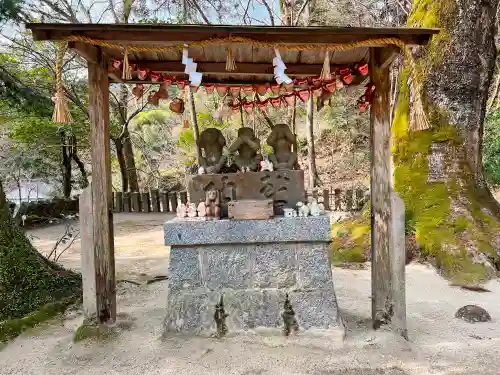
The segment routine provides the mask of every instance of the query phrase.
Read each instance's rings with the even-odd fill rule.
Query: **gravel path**
[[[485,285],[492,293],[479,293],[452,288],[430,268],[423,265],[413,264],[407,267],[407,286],[409,343],[387,332],[374,332],[369,329],[370,305],[370,270],[333,270],[339,304],[348,326],[347,338],[343,343],[335,336],[306,334],[286,339],[280,336],[246,334],[229,337],[222,340],[176,336],[162,337],[162,322],[164,315],[166,296],[166,282],[136,285],[121,282],[118,287],[118,309],[133,320],[132,328],[121,331],[116,337],[104,342],[90,341],[76,344],[72,342],[73,332],[83,319],[78,312],[70,314],[63,320],[57,320],[22,335],[0,351],[0,374],[46,375],[51,374],[117,374],[236,375],[383,375],[437,374],[446,375],[498,375],[496,360],[500,354],[500,282],[493,281]],[[155,222],[149,215],[146,223],[130,224],[127,219],[117,220],[117,270],[122,276],[138,281],[165,272],[167,265],[167,250],[162,244],[161,217]],[[453,318],[455,311],[465,304],[478,304],[488,310],[493,318],[493,322],[472,325]],[[35,244],[42,250],[50,248],[52,236],[57,235],[57,227],[50,230],[38,230]],[[78,267],[79,244],[75,245],[63,258],[64,264]]]

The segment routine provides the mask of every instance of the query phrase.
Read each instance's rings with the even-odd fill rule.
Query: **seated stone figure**
[[[199,147],[202,149],[203,155],[200,161],[200,168],[201,174],[206,173],[214,174],[219,172],[226,162],[226,157],[223,153],[223,148],[226,144],[226,141],[220,130],[215,128],[208,128],[201,133],[198,142]]]
[[[258,168],[258,161],[257,154],[260,149],[260,140],[256,138],[252,129],[248,127],[243,127],[238,130],[238,137],[230,147],[229,150],[233,156],[234,163],[235,163],[240,171],[256,171]]]
[[[291,131],[287,124],[278,124],[274,126],[272,131],[267,140],[267,144],[272,147],[274,153],[269,155],[269,159],[273,164],[275,170],[294,169],[297,163],[297,153],[292,150],[292,145],[294,145],[296,141],[296,136]]]

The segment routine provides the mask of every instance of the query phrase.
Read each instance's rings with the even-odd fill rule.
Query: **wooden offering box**
[[[235,220],[266,220],[274,217],[274,212],[273,201],[271,198],[266,200],[240,200],[232,201],[228,202],[228,218]]]

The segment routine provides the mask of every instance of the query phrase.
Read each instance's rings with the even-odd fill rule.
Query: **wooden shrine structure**
[[[101,322],[114,321],[116,317],[116,296],[109,124],[109,83],[159,84],[149,78],[141,80],[135,71],[126,79],[110,67],[115,59],[124,60],[126,54],[130,64],[143,69],[187,80],[182,62],[183,48],[188,48],[189,56],[197,65],[197,72],[203,73],[201,85],[250,85],[275,83],[273,61],[277,48],[286,66],[286,73],[292,80],[320,75],[325,61],[325,51],[330,51],[330,69],[333,73],[360,63],[369,63],[369,72],[366,77],[354,75],[351,84],[367,84],[370,80],[375,89],[371,103],[371,155],[372,279],[372,314],[374,327],[391,322],[392,315],[398,315],[398,303],[404,311],[404,262],[402,281],[395,270],[391,255],[392,237],[392,192],[391,145],[390,64],[405,46],[426,45],[438,29],[393,28],[279,27],[233,26],[106,24],[37,24],[26,25],[32,32],[35,41],[67,42],[70,48],[88,62],[89,106],[91,125],[92,187],[91,211],[93,226],[93,244],[95,272],[92,276],[95,282],[95,315]],[[228,48],[234,58],[235,70],[227,68]],[[310,94],[309,107],[314,102]],[[399,301],[392,306],[388,301]]]

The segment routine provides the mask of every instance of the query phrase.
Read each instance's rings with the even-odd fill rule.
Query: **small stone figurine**
[[[320,216],[321,212],[320,206],[318,204],[316,200],[317,199],[312,199],[310,203],[308,203],[308,206],[311,216]]]
[[[185,218],[187,215],[187,208],[185,204],[181,203],[180,203],[177,208],[177,217],[181,218]]]
[[[301,202],[298,202],[297,205],[298,216],[301,217],[305,217],[309,216],[310,211],[308,206]]]
[[[284,304],[284,312],[283,310],[282,316],[284,323],[284,327],[283,332],[285,336],[289,336],[292,331],[295,333],[299,331],[299,326],[297,321],[295,317],[295,313],[291,304],[289,298],[288,294],[286,294],[286,298]]]
[[[207,215],[207,208],[205,204],[205,202],[200,202],[197,207],[198,217],[206,217]]]
[[[210,190],[206,192],[206,198],[205,202],[206,210],[206,215],[208,218],[215,219],[220,219],[221,212],[220,205],[220,196],[219,191],[215,190]]]
[[[261,161],[261,171],[273,171],[273,166],[272,162],[267,159],[265,159]]]
[[[197,209],[195,205],[191,203],[188,203],[187,208],[187,216],[191,218],[196,217],[197,217]]]

